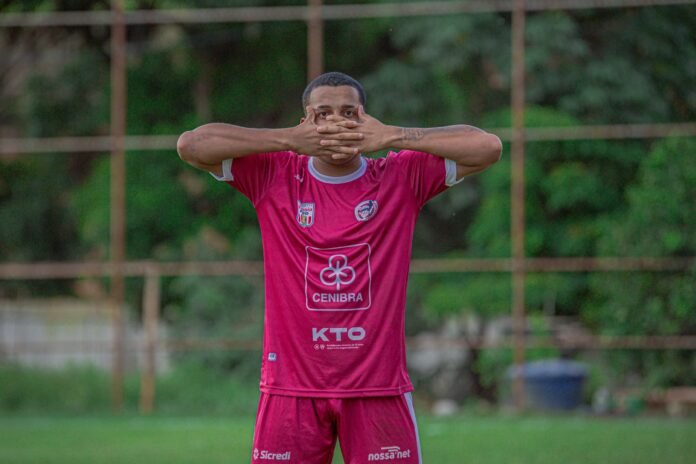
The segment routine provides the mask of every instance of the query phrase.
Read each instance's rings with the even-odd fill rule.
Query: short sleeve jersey
[[[224,161],[222,179],[250,199],[257,212],[263,243],[265,287],[265,323],[260,388],[265,393],[312,397],[350,397],[398,395],[413,390],[406,368],[405,332],[405,302],[413,233],[418,213],[427,201],[456,182],[456,165],[451,161],[423,152],[403,151],[374,159],[361,157],[360,169],[340,178],[323,175],[313,166],[313,158],[290,152],[263,153]]]

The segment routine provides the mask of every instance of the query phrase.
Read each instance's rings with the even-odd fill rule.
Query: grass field
[[[444,419],[421,417],[419,421],[425,463],[452,464],[652,464],[656,463],[681,464],[693,463],[696,452],[696,421],[646,418],[634,419],[598,419],[579,417],[463,417]],[[131,464],[217,464],[249,463],[253,418],[215,419],[198,418],[136,417],[56,418],[0,417],[0,463],[7,464]],[[343,463],[338,457],[334,462]]]

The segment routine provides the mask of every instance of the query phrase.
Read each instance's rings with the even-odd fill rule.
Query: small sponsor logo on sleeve
[[[271,361],[276,361],[277,359],[277,353],[273,352],[268,354],[268,360]]]

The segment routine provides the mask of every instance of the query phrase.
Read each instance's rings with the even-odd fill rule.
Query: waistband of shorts
[[[414,390],[411,383],[396,387],[342,390],[340,389],[309,389],[287,388],[274,386],[260,385],[260,391],[269,394],[287,396],[317,398],[344,398],[367,397],[399,396]]]

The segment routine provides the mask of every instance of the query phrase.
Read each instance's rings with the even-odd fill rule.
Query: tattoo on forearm
[[[402,128],[402,141],[416,141],[422,139],[424,135],[424,130],[417,128]]]

